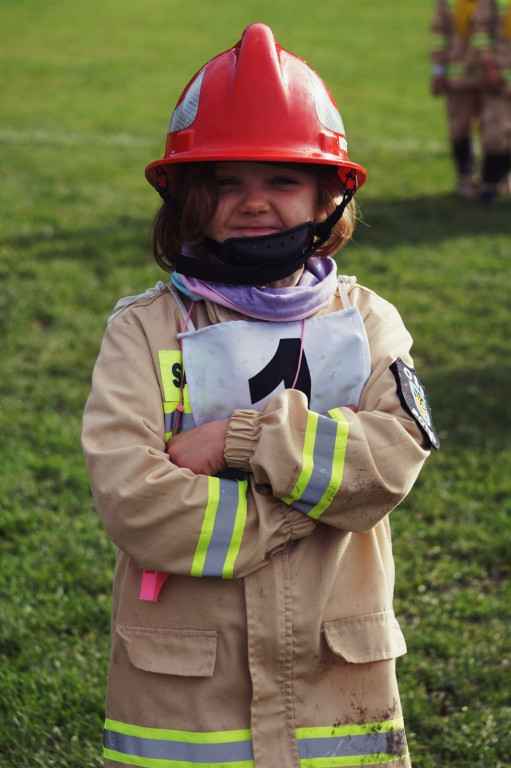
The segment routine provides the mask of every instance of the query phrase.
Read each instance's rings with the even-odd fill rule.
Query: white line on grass
[[[18,131],[0,130],[0,143],[5,144],[18,145],[22,144],[56,146],[78,146],[83,145],[90,146],[148,146],[152,143],[146,137],[122,133],[97,133],[53,133],[42,131]],[[376,150],[387,151],[397,154],[421,153],[436,154],[445,152],[444,142],[432,140],[424,141],[418,138],[409,137],[400,139],[387,139],[375,141],[370,139],[357,141],[357,150],[359,154],[361,150],[372,151]]]
[[[142,146],[149,145],[149,139],[139,136],[127,134],[106,134],[54,133],[39,131],[18,131],[0,130],[0,143],[18,145],[23,144],[38,145],[61,146],[95,145],[116,146]]]

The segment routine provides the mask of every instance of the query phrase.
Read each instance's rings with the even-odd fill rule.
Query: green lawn
[[[3,0],[0,15],[1,114],[0,257],[1,410],[0,483],[0,768],[92,768],[100,765],[104,687],[108,660],[110,599],[114,552],[94,511],[79,443],[81,416],[106,318],[119,296],[139,292],[163,277],[150,255],[150,224],[158,202],[143,176],[144,165],[162,154],[169,115],[184,84],[206,59],[237,42],[245,24],[262,20],[273,26],[279,43],[304,57],[325,78],[339,105],[347,128],[351,158],[368,167],[369,179],[360,196],[362,218],[354,242],[341,254],[342,269],[396,303],[413,335],[416,367],[427,388],[443,449],[431,457],[410,497],[392,515],[397,572],[397,612],[408,640],[409,654],[398,662],[409,741],[415,768],[503,768],[511,763],[511,707],[509,682],[511,427],[509,342],[510,330],[510,198],[487,210],[455,199],[442,104],[429,96],[429,26],[433,3],[326,0],[315,5],[299,0],[198,1],[195,5],[162,0],[80,0]]]

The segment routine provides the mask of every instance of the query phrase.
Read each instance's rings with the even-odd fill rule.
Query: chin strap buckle
[[[314,246],[313,253],[326,243],[331,234],[333,228],[340,220],[347,206],[355,194],[358,186],[356,173],[354,169],[350,169],[347,173],[345,178],[342,201],[336,208],[323,222],[316,224],[315,233],[318,239]]]

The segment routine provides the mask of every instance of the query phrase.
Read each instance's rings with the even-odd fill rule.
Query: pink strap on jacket
[[[170,576],[170,574],[157,571],[144,570],[142,578],[141,587],[139,598],[140,600],[156,602],[158,600],[159,592],[164,584]]]

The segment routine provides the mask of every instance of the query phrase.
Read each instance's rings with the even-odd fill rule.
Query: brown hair
[[[179,163],[174,165],[168,187],[165,191],[167,198],[155,216],[153,231],[153,251],[156,261],[163,270],[172,272],[183,246],[195,249],[203,239],[205,230],[215,211],[217,203],[217,189],[213,162]],[[333,228],[330,238],[317,252],[318,257],[332,255],[346,244],[353,234],[357,213],[356,202],[352,198],[341,219]],[[318,220],[322,220],[335,210],[343,195],[343,184],[338,176],[326,176],[315,173],[318,183],[318,199],[317,204]]]

